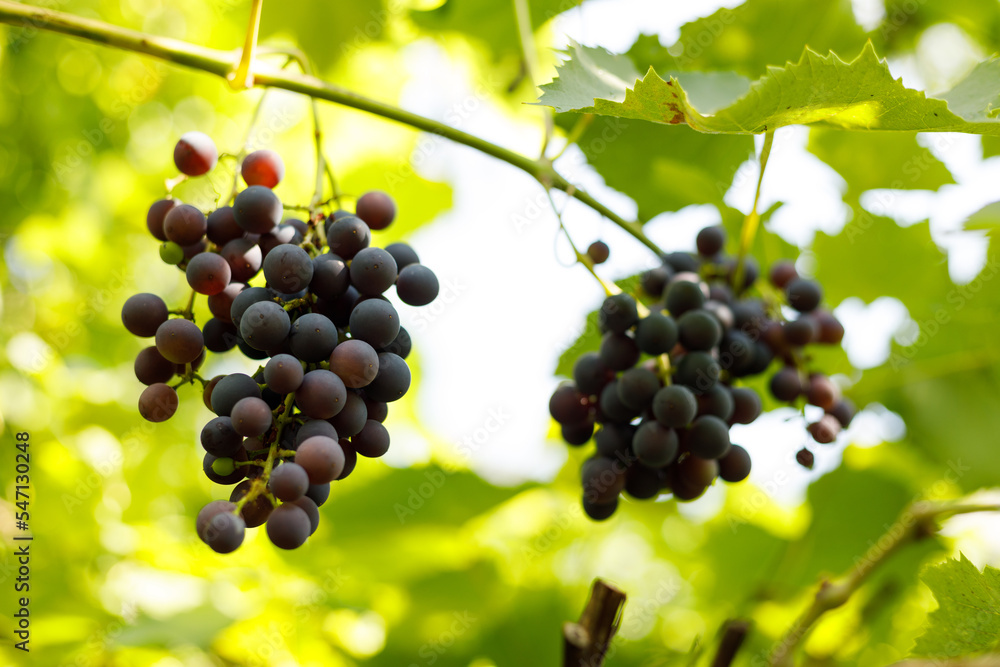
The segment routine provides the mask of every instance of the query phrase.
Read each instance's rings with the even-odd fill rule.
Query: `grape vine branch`
[[[663,253],[645,234],[640,221],[623,218],[585,191],[578,188],[555,170],[550,160],[543,157],[533,159],[469,133],[440,122],[358,94],[309,75],[262,68],[259,61],[250,73],[254,86],[287,90],[370,113],[463,144],[518,168],[531,175],[544,186],[561,190],[610,220],[658,255]],[[233,69],[234,52],[205,47],[170,38],[152,35],[95,20],[38,7],[26,6],[10,0],[0,0],[0,23],[64,34],[107,46],[151,56],[178,65],[212,74],[229,81]]]

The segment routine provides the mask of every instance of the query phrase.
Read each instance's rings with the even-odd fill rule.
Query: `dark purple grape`
[[[243,447],[243,437],[234,429],[231,417],[223,416],[213,418],[203,427],[200,437],[201,444],[206,451],[216,457],[232,457],[237,455],[239,449]]]
[[[265,494],[261,493],[252,500],[243,504],[240,510],[240,516],[244,521],[247,528],[257,527],[264,524],[274,507],[271,501]],[[252,480],[246,479],[235,486],[230,496],[230,502],[235,503],[248,494],[253,487]],[[249,467],[260,469],[256,466]]]
[[[658,390],[652,400],[652,410],[655,417],[662,425],[672,428],[678,428],[688,426],[697,414],[697,401],[695,396],[688,388],[678,385],[672,385]]]
[[[397,294],[404,303],[414,306],[424,306],[430,304],[439,294],[439,281],[432,270],[421,264],[411,264],[400,271],[396,284]]]
[[[311,533],[311,523],[308,515],[305,510],[293,503],[283,503],[272,512],[266,521],[266,531],[269,538],[274,545],[282,549],[290,550],[300,547],[308,538]]]
[[[625,467],[619,462],[606,457],[596,456],[586,460],[581,469],[581,477],[584,493],[584,498],[594,503],[603,504],[614,502],[619,494],[623,490],[625,482]]]
[[[721,369],[719,363],[709,354],[705,352],[689,352],[682,357],[678,363],[674,377],[674,381],[689,388],[696,393],[704,393],[713,387],[719,380]]]
[[[373,230],[382,230],[387,228],[395,218],[396,208],[394,201],[389,195],[381,191],[371,191],[364,194],[357,200],[356,209],[356,215],[362,220]]]
[[[733,444],[730,448],[729,452],[718,461],[720,478],[727,482],[733,483],[741,481],[748,477],[751,469],[751,460],[749,454],[743,447]]]
[[[386,402],[377,400],[366,395],[363,395],[368,414],[368,419],[373,419],[380,422],[384,422],[388,414],[388,406]]]
[[[236,432],[243,436],[248,437],[262,436],[272,425],[273,417],[271,409],[265,401],[260,398],[252,397],[246,397],[238,401],[233,407],[231,414],[232,425]]]
[[[796,454],[796,460],[801,466],[810,470],[814,467],[815,459],[814,455],[808,448],[801,448]]]
[[[674,279],[666,289],[665,298],[666,308],[673,317],[677,318],[689,311],[702,308],[706,302],[707,298],[700,282]]]
[[[595,265],[602,264],[607,261],[610,255],[610,250],[607,244],[602,241],[595,241],[589,245],[586,252],[588,256]]]
[[[668,465],[676,458],[679,447],[679,440],[677,434],[673,429],[665,427],[657,421],[647,421],[636,430],[632,442],[632,448],[640,463],[651,468],[658,468]]]
[[[822,299],[822,291],[818,283],[814,281],[800,278],[796,278],[789,282],[785,289],[789,304],[796,310],[804,313],[813,311],[818,307]]]
[[[325,436],[337,442],[340,438],[337,430],[328,420],[316,419],[312,419],[306,421],[298,430],[293,444],[296,448],[303,442],[311,437],[318,436]]]
[[[646,294],[658,300],[663,294],[664,290],[674,274],[673,270],[668,264],[649,270],[642,274],[640,281],[641,287]]]
[[[398,315],[394,307],[389,303],[380,299],[369,299],[357,304],[350,316],[349,323],[352,338],[359,339],[366,342],[376,349],[383,348],[393,342],[399,332],[400,324]]]
[[[769,273],[769,280],[771,284],[780,289],[786,288],[790,282],[798,278],[798,274],[795,268],[794,263],[790,260],[780,260],[772,264]]]
[[[203,336],[206,348],[211,352],[220,353],[228,351],[234,348],[237,344],[239,338],[237,328],[227,319],[211,318],[203,328]]]
[[[600,394],[598,403],[600,411],[600,415],[599,419],[606,421],[622,423],[627,423],[637,416],[639,411],[631,408],[622,402],[619,397],[617,381],[613,381],[604,387]]]
[[[718,345],[722,338],[723,330],[717,318],[706,310],[698,309],[686,312],[677,319],[678,337],[680,342],[687,350],[696,351],[706,351]]]
[[[224,291],[229,284],[232,275],[230,266],[224,258],[217,254],[211,253],[201,253],[190,260],[186,269],[186,275],[187,281],[194,291],[206,295],[214,295]]]
[[[181,204],[171,209],[165,216],[163,225],[164,233],[167,239],[183,247],[190,246],[201,241],[207,230],[207,223],[204,214],[196,207],[185,204]]]
[[[233,322],[236,326],[240,325],[242,317],[247,309],[254,304],[263,301],[267,301],[271,300],[271,293],[268,289],[260,287],[249,287],[238,294],[234,300],[230,311],[230,315]]]
[[[156,348],[163,357],[177,364],[185,364],[193,362],[203,352],[204,340],[201,330],[192,322],[185,319],[177,318],[165,321],[157,329],[155,335]]]
[[[317,506],[321,506],[328,500],[330,493],[330,486],[329,482],[324,484],[311,484],[304,497],[310,498]]]
[[[207,216],[207,227],[206,234],[208,239],[219,246],[225,245],[227,242],[243,236],[244,230],[236,223],[233,208],[229,206],[222,206],[217,209]]]
[[[243,340],[252,347],[258,350],[265,351],[278,348],[288,335],[291,325],[287,312],[279,305],[272,301],[261,301],[251,305],[245,312],[240,320],[240,333]]]
[[[815,320],[819,328],[819,333],[816,339],[819,343],[831,345],[839,345],[845,336],[845,329],[838,319],[831,312],[825,311],[814,311],[810,314]]]
[[[731,397],[733,401],[733,410],[730,420],[733,423],[744,424],[749,424],[756,420],[762,412],[762,402],[760,396],[752,389],[744,387],[731,388]]]
[[[265,382],[271,390],[279,394],[286,394],[291,393],[298,389],[302,382],[304,376],[304,372],[300,361],[290,354],[279,354],[271,358],[265,366],[264,371]]]
[[[284,178],[285,168],[281,157],[273,151],[264,149],[251,152],[244,157],[241,167],[241,176],[248,186],[261,186],[269,188],[273,188]]]
[[[595,424],[592,421],[577,423],[560,425],[561,436],[566,443],[572,446],[580,446],[585,444],[590,440],[594,433]]]
[[[237,238],[228,242],[221,248],[220,253],[229,265],[231,272],[231,279],[238,282],[246,283],[258,273],[262,265],[262,253],[260,247],[252,240],[245,238]]]
[[[292,502],[305,495],[309,488],[309,477],[305,470],[295,462],[287,462],[274,468],[268,481],[268,487],[279,500],[286,502]]]
[[[354,388],[366,387],[376,376],[379,370],[378,361],[378,355],[374,348],[364,341],[354,339],[343,342],[334,349],[330,356],[330,370],[339,376],[347,387]]]
[[[343,470],[345,463],[344,451],[336,440],[323,436],[313,436],[303,441],[297,448],[294,461],[307,472],[311,484],[322,484],[336,480]]]
[[[599,350],[600,358],[608,368],[617,371],[622,371],[635,365],[640,357],[640,350],[635,340],[626,333],[617,333],[608,331],[602,338]]]
[[[309,286],[310,290],[319,297],[323,299],[334,300],[344,294],[350,285],[350,272],[344,260],[335,254],[326,253],[313,258],[313,276]]]
[[[696,246],[699,254],[705,257],[712,257],[721,252],[725,244],[726,238],[725,230],[720,226],[706,227],[699,231],[696,238]]]
[[[301,412],[314,419],[328,419],[339,413],[343,408],[346,398],[346,389],[342,380],[335,374],[327,370],[317,369],[305,374],[301,385],[295,392],[295,401]]]
[[[835,384],[825,375],[818,373],[814,373],[809,376],[805,391],[806,398],[808,403],[822,408],[827,411],[831,410],[840,400],[841,396],[839,387]]]
[[[207,302],[209,309],[213,316],[227,321],[231,321],[232,304],[235,299],[245,288],[244,284],[237,282],[231,282],[224,290],[208,297]]]
[[[218,160],[218,151],[212,139],[206,134],[196,131],[191,131],[182,135],[175,146],[173,154],[175,164],[180,172],[189,176],[200,176],[213,169]]]
[[[411,379],[409,368],[404,360],[397,355],[390,352],[380,352],[378,355],[379,369],[375,379],[364,389],[367,396],[377,401],[385,403],[397,400],[403,396],[409,388]]]
[[[204,531],[206,544],[214,551],[221,554],[226,554],[235,551],[243,542],[245,535],[245,524],[242,518],[231,513],[220,513],[212,517]]]
[[[598,521],[602,521],[611,517],[617,509],[618,503],[617,497],[606,503],[596,503],[591,501],[584,495],[582,506],[585,513],[593,520]]]
[[[291,502],[295,505],[304,510],[309,518],[310,524],[310,535],[314,534],[318,526],[320,517],[319,514],[318,507],[315,502],[306,496],[303,496]]]
[[[840,423],[843,428],[849,427],[852,421],[856,411],[855,405],[848,398],[843,398],[831,408],[826,411],[831,415]]]
[[[671,317],[657,313],[652,313],[638,322],[635,339],[640,350],[644,353],[654,356],[669,353],[677,343],[679,334],[676,321]]]
[[[616,373],[604,363],[597,352],[589,352],[579,357],[574,365],[573,378],[581,392],[587,395],[597,395],[607,383],[614,379]]]
[[[168,320],[169,316],[167,305],[159,296],[149,293],[139,293],[128,298],[123,306],[121,315],[123,324],[128,331],[134,335],[141,337],[153,337],[161,325]]]
[[[263,263],[264,274],[270,287],[284,294],[292,294],[300,291],[308,287],[313,277],[313,261],[307,252],[298,246],[286,244],[275,248],[268,254]]]
[[[261,185],[251,185],[237,195],[234,204],[234,216],[237,223],[245,231],[256,234],[263,234],[269,232],[280,223],[284,211],[280,200],[270,189]]]
[[[699,408],[698,415],[711,415],[728,422],[732,416],[734,409],[734,402],[729,388],[718,384],[697,397]]]
[[[164,232],[164,219],[167,213],[174,208],[182,203],[176,199],[163,199],[155,202],[151,205],[148,211],[146,220],[147,224],[147,228],[153,237],[160,241],[166,241],[168,240]]]
[[[705,459],[716,459],[726,455],[731,446],[729,435],[728,425],[722,420],[717,417],[709,415],[705,415],[695,419],[686,433],[684,443],[689,451],[696,456]]]
[[[626,473],[626,481],[624,489],[625,493],[634,498],[642,500],[655,498],[659,495],[661,484],[660,474],[655,470],[642,465],[631,466]]]
[[[144,349],[137,355],[134,365],[135,374],[138,380],[145,385],[150,385],[168,382],[174,375],[175,365],[160,354],[155,347],[151,346]]]
[[[337,433],[346,438],[352,437],[363,429],[368,419],[367,408],[363,399],[354,392],[348,391],[346,397],[344,408],[336,415],[330,419],[330,423],[335,427]]]
[[[560,424],[570,424],[584,422],[589,419],[589,403],[586,396],[572,383],[562,383],[554,392],[550,399],[549,410],[553,419]]]
[[[361,250],[369,246],[371,241],[371,231],[367,224],[358,217],[348,215],[340,218],[334,218],[332,222],[328,222],[326,229],[327,238],[330,252],[339,256],[346,260],[351,260]]]
[[[367,420],[366,424],[355,436],[351,438],[351,442],[358,454],[370,458],[377,458],[382,456],[388,451],[390,443],[389,433],[382,423],[374,420]]]
[[[602,331],[611,331],[617,333],[623,333],[638,322],[638,316],[637,305],[634,298],[626,294],[617,294],[609,297],[604,301],[598,315],[599,324]]]
[[[619,397],[626,406],[635,410],[643,411],[649,407],[654,396],[662,386],[656,374],[646,368],[636,367],[625,371],[617,382]]]
[[[773,396],[780,401],[791,402],[795,400],[803,393],[804,389],[801,377],[798,369],[793,366],[785,366],[774,374],[770,381],[769,387]]]
[[[167,420],[175,414],[179,401],[176,391],[168,385],[163,383],[155,383],[146,387],[139,397],[138,406],[140,415],[149,422],[162,422]]]
[[[412,264],[419,264],[419,257],[413,248],[406,243],[396,242],[386,246],[385,251],[389,253],[393,258],[399,271]]]
[[[318,362],[329,358],[337,345],[338,335],[337,327],[326,316],[315,313],[307,313],[296,319],[292,326],[289,340],[292,354],[299,359],[306,362]]]
[[[630,450],[636,428],[629,424],[622,424],[608,423],[603,425],[594,437],[597,454],[609,458],[627,458],[631,456]]]
[[[205,533],[212,518],[223,513],[233,513],[237,510],[234,502],[229,502],[222,500],[215,500],[205,505],[199,512],[196,519],[196,533],[200,539],[205,540]]]
[[[407,330],[401,326],[396,336],[390,344],[378,350],[378,352],[390,352],[398,356],[403,359],[407,358],[412,350],[412,341]]]
[[[247,397],[261,398],[261,390],[256,381],[249,376],[241,373],[235,373],[225,376],[216,384],[211,393],[211,410],[220,416],[230,416],[233,408],[238,401]]]
[[[807,430],[816,442],[823,444],[829,444],[834,442],[842,429],[841,424],[834,415],[825,414],[820,420],[807,426]]]

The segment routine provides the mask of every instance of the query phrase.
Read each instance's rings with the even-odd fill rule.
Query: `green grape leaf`
[[[751,85],[747,93],[724,108],[710,110],[689,95],[683,78],[706,76],[700,73],[669,75],[665,81],[652,67],[630,86],[623,84],[623,64],[611,69],[610,54],[593,55],[594,49],[571,44],[568,62],[579,61],[569,70],[564,62],[555,81],[544,86],[540,104],[551,106],[560,112],[577,111],[670,124],[686,124],[702,133],[756,134],[795,124],[821,123],[845,129],[903,131],[944,131],[980,134],[1000,134],[1000,125],[993,107],[997,99],[996,82],[1000,59],[980,63],[967,77],[937,99],[907,87],[894,78],[869,42],[855,59],[847,63],[833,52],[823,57],[807,47],[798,62],[772,68]],[[601,86],[586,85],[597,76]],[[590,70],[586,78],[579,75],[581,69]],[[589,58],[578,57],[584,51]],[[628,56],[616,56],[624,62]]]
[[[840,174],[848,184],[847,199],[857,198],[863,191],[880,188],[938,190],[941,186],[955,182],[947,167],[928,150],[917,143],[915,133],[865,133],[840,131],[816,126],[810,131],[808,149]]]
[[[601,175],[607,184],[632,198],[638,206],[639,219],[648,220],[665,211],[675,211],[692,204],[710,204],[723,207],[723,198],[741,164],[753,155],[752,138],[745,136],[709,136],[681,126],[664,126],[660,124],[607,117],[596,117],[576,142],[590,163]],[[562,123],[574,116],[562,115],[558,120]]]
[[[959,560],[952,559],[926,569],[920,578],[933,592],[939,607],[930,614],[925,632],[917,640],[913,653],[918,656],[939,657],[951,657],[1000,650],[1000,570],[988,566],[981,572],[962,554]]]

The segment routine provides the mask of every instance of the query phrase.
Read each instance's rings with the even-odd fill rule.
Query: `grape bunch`
[[[138,401],[140,415],[155,423],[171,418],[178,406],[178,387],[200,382],[204,404],[216,415],[200,431],[204,473],[217,484],[235,485],[228,500],[210,501],[197,516],[196,534],[217,553],[231,553],[244,541],[245,529],[265,525],[269,539],[281,549],[299,548],[317,528],[320,507],[330,495],[330,483],[348,477],[361,457],[376,458],[386,454],[391,441],[384,423],[388,406],[408,392],[411,377],[406,361],[412,341],[385,293],[394,285],[398,299],[411,306],[431,304],[439,292],[438,280],[409,245],[395,242],[382,249],[371,245],[371,231],[385,229],[396,216],[395,203],[387,194],[372,190],[357,199],[355,212],[318,210],[307,220],[283,219],[284,207],[272,190],[285,175],[281,158],[273,151],[259,150],[246,155],[238,167],[247,187],[236,195],[231,206],[221,205],[208,213],[172,198],[158,200],[149,209],[146,226],[160,243],[160,258],[184,272],[193,294],[186,308],[171,311],[159,296],[147,293],[131,296],[121,309],[124,327],[134,335],[154,339],[135,359],[135,375],[146,386]],[[210,137],[194,131],[181,137],[173,156],[180,172],[192,178],[210,172],[220,158]],[[198,374],[207,352],[224,353],[234,349],[262,364],[254,374],[235,373],[206,380]],[[199,327],[192,308],[198,295],[205,296],[211,317]]]
[[[856,409],[827,375],[809,370],[808,345],[839,345],[845,330],[831,312],[822,308],[822,289],[816,282],[799,276],[792,261],[774,262],[765,281],[755,260],[748,256],[741,262],[722,253],[727,236],[721,227],[702,228],[697,237],[697,254],[681,252],[666,254],[661,265],[640,276],[642,299],[623,292],[607,297],[597,315],[602,336],[598,351],[585,353],[575,361],[572,380],[558,385],[549,402],[551,416],[560,424],[562,439],[575,448],[594,440],[596,451],[582,466],[583,508],[593,520],[605,520],[615,512],[621,492],[635,499],[650,499],[668,491],[680,502],[699,498],[717,478],[732,483],[744,480],[750,473],[751,459],[746,449],[730,441],[730,426],[753,423],[763,411],[761,395],[741,381],[770,372],[769,390],[778,401],[796,404],[803,402],[823,408],[823,416],[806,428],[816,443],[831,443],[850,422]],[[804,447],[795,458],[803,466],[812,467],[813,453]]]

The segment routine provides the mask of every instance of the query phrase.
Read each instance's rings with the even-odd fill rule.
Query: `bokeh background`
[[[540,185],[521,172],[469,149],[357,111],[321,104],[326,150],[344,193],[388,190],[399,204],[399,219],[376,243],[406,238],[442,279],[442,297],[425,310],[397,304],[414,340],[415,388],[390,411],[391,451],[382,461],[364,461],[322,509],[322,525],[304,549],[281,553],[258,530],[231,556],[215,556],[194,535],[194,515],[207,501],[229,494],[202,475],[197,434],[209,414],[195,391],[183,392],[179,413],[166,424],[145,424],[137,414],[133,357],[144,346],[120,327],[120,304],[133,293],[152,290],[179,306],[188,289],[177,270],[162,263],[144,225],[145,210],[175,175],[171,146],[187,130],[208,132],[223,151],[238,151],[261,91],[234,93],[218,78],[37,30],[0,27],[0,399],[2,442],[0,665],[270,665],[489,666],[559,664],[561,623],[578,616],[594,576],[614,582],[630,595],[612,665],[686,664],[691,646],[712,646],[722,620],[745,615],[757,623],[742,660],[759,660],[807,602],[820,575],[847,571],[914,498],[991,497],[1000,469],[996,453],[1000,285],[991,234],[1000,214],[984,205],[998,198],[1000,142],[962,135],[865,134],[796,127],[778,131],[762,195],[766,259],[797,255],[800,271],[817,276],[847,329],[844,350],[820,359],[864,410],[834,446],[816,447],[817,467],[807,472],[793,458],[807,440],[802,414],[783,407],[733,434],[755,460],[749,482],[712,490],[695,504],[626,502],[613,520],[597,525],[581,516],[576,475],[581,457],[561,444],[546,411],[561,353],[576,340],[603,292],[572,260]],[[803,45],[851,58],[869,38],[906,85],[928,91],[945,90],[1000,47],[1000,4],[984,1],[765,0],[673,3],[633,0],[539,1],[530,4],[545,81],[570,40],[632,54],[640,71],[672,54],[697,69],[729,69],[754,77],[801,54]],[[535,156],[542,142],[542,112],[524,72],[511,4],[470,0],[355,0],[264,4],[262,43],[305,49],[323,78]],[[685,128],[599,118],[557,161],[557,168],[623,215],[648,218],[647,233],[666,250],[691,249],[698,228],[721,220],[733,230],[751,205],[757,177],[752,138],[699,135]],[[883,665],[906,655],[935,602],[917,576],[922,566],[961,551],[979,566],[1000,563],[1000,523],[986,515],[950,520],[943,536],[897,555],[848,605],[830,614],[805,647],[824,664]],[[218,48],[241,44],[249,3],[234,0],[53,0],[44,6]],[[268,94],[251,143],[281,152],[289,172],[277,192],[286,203],[307,203],[314,168],[308,100],[277,91]],[[30,658],[11,648],[14,432],[31,432],[32,634]],[[655,265],[655,256],[588,209],[569,202],[564,217],[576,242],[604,239],[612,248],[604,276],[619,279]],[[210,199],[229,182],[223,174],[176,193],[187,201]],[[207,362],[205,376],[250,368],[233,353]],[[575,118],[557,118],[556,153]]]

